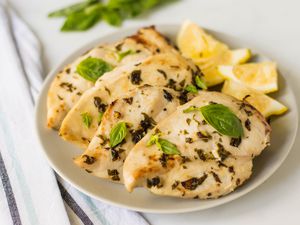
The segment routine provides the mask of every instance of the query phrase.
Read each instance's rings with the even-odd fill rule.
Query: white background
[[[205,27],[240,37],[250,47],[254,47],[278,62],[282,74],[290,79],[291,85],[297,97],[297,101],[300,106],[300,1],[296,0],[194,0],[182,0],[136,19],[125,22],[123,27],[162,23],[181,23],[184,19],[188,18]],[[258,188],[245,196],[228,204],[207,210],[193,213],[165,215],[153,214],[144,214],[151,224],[156,225],[162,224],[167,225],[199,224],[211,225],[216,224],[227,225],[241,224],[246,225],[267,224],[278,225],[300,225],[300,148],[300,138],[299,133],[296,142],[288,158],[275,174],[266,182]],[[48,19],[46,15],[50,11],[73,2],[72,0],[10,0],[11,4],[37,35],[43,44],[45,74],[69,54],[76,49],[94,39],[117,29],[102,23],[90,31],[82,33],[62,33],[58,31],[63,20],[57,19]]]

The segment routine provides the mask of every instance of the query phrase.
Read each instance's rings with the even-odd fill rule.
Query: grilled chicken
[[[106,44],[96,47],[74,61],[57,74],[51,85],[48,93],[47,106],[48,110],[47,119],[47,123],[49,128],[59,129],[62,121],[67,113],[75,104],[83,93],[90,88],[94,86],[94,83],[83,78],[76,71],[77,65],[83,60],[89,57],[99,58],[109,63],[114,66],[124,65],[131,62],[137,62],[141,61],[149,56],[163,52],[176,51],[162,35],[156,31],[154,27],[139,29],[138,33],[123,40],[112,44]],[[118,55],[127,51],[132,53],[121,59],[120,59]]]
[[[124,160],[131,149],[145,134],[159,122],[171,113],[175,111],[180,102],[178,98],[178,92],[168,88],[158,87],[146,86],[138,88],[131,91],[126,95],[110,104],[103,116],[101,124],[87,149],[84,153],[75,160],[75,163],[79,166],[85,169],[91,174],[99,177],[121,182],[123,181],[122,169]],[[110,141],[109,139],[112,128],[120,122],[127,122],[128,130],[125,140],[115,147],[110,149]]]
[[[158,54],[150,57],[138,64],[135,63],[127,64],[112,71],[99,78],[94,87],[86,91],[78,102],[70,111],[65,118],[61,126],[60,133],[63,139],[72,142],[82,148],[86,148],[94,135],[98,127],[98,114],[104,112],[107,104],[109,104],[120,96],[132,89],[145,84],[156,86],[166,86],[177,90],[181,90],[187,85],[193,83],[193,78],[197,75],[201,75],[200,69],[190,61],[183,58],[180,54],[174,53],[168,53],[164,54]],[[92,117],[91,125],[87,128],[82,121],[82,113],[87,113]],[[185,96],[182,96],[183,101]],[[79,121],[75,123],[74,121]]]
[[[131,192],[135,186],[146,186],[149,190],[155,194],[188,198],[198,198],[202,199],[211,198],[216,198],[231,192],[251,176],[252,159],[259,154],[269,145],[271,128],[260,113],[247,103],[218,92],[209,92],[201,91],[198,96],[180,107],[168,117],[162,121],[139,142],[133,148],[130,152],[125,161],[123,171],[125,187]],[[215,103],[221,104],[228,107],[240,120],[243,126],[244,134],[242,138],[233,138],[219,133],[209,124],[205,121],[202,115],[199,111],[194,111],[187,113],[182,112],[191,106],[201,107],[210,104]],[[181,154],[168,155],[163,152],[155,145],[146,146],[153,134],[160,135],[160,138],[166,140],[175,145]]]

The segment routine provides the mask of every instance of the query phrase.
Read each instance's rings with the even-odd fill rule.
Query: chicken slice
[[[135,62],[137,63],[150,56],[156,54],[163,52],[176,51],[162,35],[156,31],[154,27],[141,28],[136,34],[118,42],[111,44],[104,44],[94,48],[83,55],[67,66],[57,74],[51,85],[48,93],[47,104],[48,111],[47,114],[47,124],[49,128],[59,129],[61,123],[65,116],[78,100],[85,91],[94,86],[94,83],[83,78],[76,71],[76,67],[80,62],[89,57],[99,58],[114,66],[124,65],[131,62]],[[126,53],[122,59],[119,56],[119,54]]]
[[[107,73],[98,80],[93,88],[86,91],[81,98],[66,116],[61,126],[60,133],[62,138],[75,144],[82,148],[86,148],[98,128],[98,115],[105,111],[106,105],[110,103],[130,90],[142,85],[148,84],[155,86],[166,86],[178,90],[182,90],[187,85],[192,83],[194,75],[201,75],[200,70],[191,61],[187,60],[178,54],[170,53],[153,55],[142,62],[137,64],[135,63],[125,65]],[[85,114],[88,113],[92,119],[89,128],[82,121],[82,114]],[[185,96],[181,96],[181,100],[185,100]]]
[[[193,99],[189,102],[177,108],[177,110],[164,120],[162,121],[139,142],[133,148],[125,160],[123,172],[125,185],[128,191],[132,191],[135,186],[145,185],[154,193],[162,195],[174,196],[186,198],[198,197],[203,199],[208,198],[217,198],[232,191],[238,186],[242,184],[251,174],[252,162],[253,157],[257,156],[269,145],[271,128],[260,113],[247,103],[218,92],[209,92],[201,91],[198,96]],[[243,126],[244,134],[242,138],[233,138],[221,134],[205,121],[202,115],[199,111],[193,111],[186,114],[182,111],[192,106],[200,107],[215,103],[222,104],[230,109],[240,120]],[[153,134],[159,134],[161,139],[167,140],[175,145],[181,154],[168,155],[164,153],[155,145],[146,146]]]
[[[160,87],[147,86],[137,88],[131,91],[126,95],[110,104],[103,116],[101,124],[91,142],[85,152],[74,161],[78,166],[84,169],[93,175],[99,177],[122,182],[123,178],[122,172],[123,162],[133,146],[152,128],[160,121],[176,110],[180,103],[179,99],[177,97],[178,93],[172,89]],[[111,148],[109,139],[112,128],[120,122],[127,122],[128,130],[125,140],[115,147]]]

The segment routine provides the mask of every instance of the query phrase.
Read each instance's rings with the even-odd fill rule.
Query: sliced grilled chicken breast
[[[132,191],[134,187],[142,185],[148,187],[151,192],[162,195],[173,196],[187,198],[217,198],[230,192],[243,183],[251,175],[252,163],[252,158],[260,154],[265,147],[269,145],[271,128],[260,113],[247,103],[218,92],[209,92],[201,91],[198,96],[180,107],[168,117],[162,121],[139,142],[133,148],[130,152],[125,161],[123,170],[124,178],[124,182],[127,190]],[[191,106],[200,107],[215,103],[222,104],[230,109],[240,120],[243,126],[243,130],[244,134],[242,138],[233,138],[221,134],[205,121],[203,115],[198,111],[192,111],[188,113],[182,112]],[[180,154],[167,155],[163,152],[155,145],[146,146],[153,134],[159,134],[160,138],[174,144],[180,152]]]
[[[94,83],[85,79],[79,75],[76,71],[78,64],[88,57],[99,58],[114,66],[124,65],[131,62],[139,62],[151,55],[163,52],[176,51],[162,35],[156,31],[154,26],[140,29],[135,35],[128,37],[121,41],[111,44],[103,44],[91,50],[74,61],[57,74],[51,85],[48,93],[47,104],[48,111],[47,116],[47,123],[49,128],[59,129],[61,123],[65,116],[78,100],[83,93],[88,89],[94,86]],[[120,54],[123,55],[120,59]]]
[[[126,95],[110,104],[103,116],[101,124],[91,142],[85,152],[74,161],[76,164],[90,173],[95,176],[112,180],[122,182],[123,178],[122,169],[124,160],[131,149],[144,135],[160,121],[176,110],[180,103],[178,96],[178,92],[168,88],[148,86],[141,87],[131,91]],[[110,131],[121,122],[126,122],[128,131],[124,141],[115,147],[111,148]]]
[[[82,148],[86,148],[98,128],[98,115],[105,111],[106,105],[110,103],[130,90],[142,85],[148,84],[155,86],[166,86],[177,90],[181,90],[187,85],[193,83],[193,77],[201,73],[197,66],[196,66],[190,61],[183,58],[180,54],[170,53],[158,54],[150,57],[138,64],[134,63],[125,65],[105,74],[96,82],[95,86],[84,93],[81,98],[70,111],[65,118],[60,129],[60,134],[62,138],[75,144]],[[90,126],[87,127],[82,121],[82,114],[88,113],[92,119]],[[183,100],[185,96],[181,96]]]

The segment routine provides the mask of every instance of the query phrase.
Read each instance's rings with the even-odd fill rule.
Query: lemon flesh
[[[190,58],[199,66],[204,75],[204,80],[207,86],[211,86],[216,85],[224,81],[224,77],[219,74],[217,67],[219,65],[233,65],[245,62],[251,58],[251,53],[249,49],[230,50],[227,45],[217,40],[206,32],[196,24],[189,21],[185,21],[182,26],[177,37],[177,43],[179,48],[184,57]]]
[[[226,79],[232,80],[238,82],[240,82],[256,90],[264,93],[268,93],[273,92],[278,90],[278,75],[275,63],[271,62],[263,62],[259,63],[250,63],[241,65],[229,66],[218,66],[218,72]]]
[[[289,109],[288,108],[279,102],[272,98],[259,91],[253,89],[241,83],[236,82],[232,80],[229,80],[225,81],[221,92],[232,96],[236,98],[241,100],[245,98],[246,96],[246,101],[257,109],[264,117],[268,117],[272,115],[280,115],[287,111]]]

